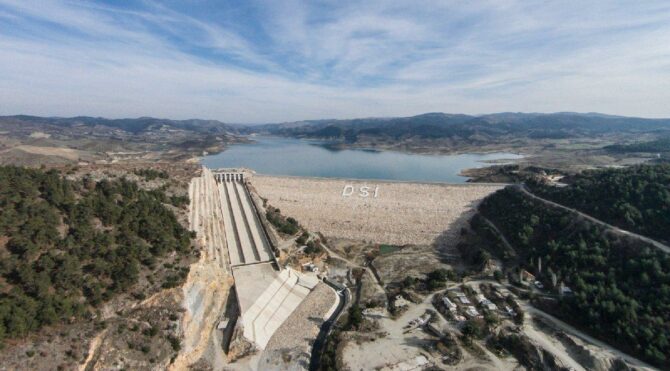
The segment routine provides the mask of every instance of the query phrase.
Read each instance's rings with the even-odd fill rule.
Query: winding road
[[[377,284],[381,291],[385,291],[384,287],[378,276],[371,270],[374,268],[360,265],[352,261],[347,259],[336,253],[331,249],[324,244],[320,242],[320,246],[328,253],[330,257],[340,260],[348,264],[349,266],[357,268],[362,269],[368,274],[372,277],[373,281]]]
[[[483,222],[493,229],[493,230],[498,236],[507,249],[513,252],[515,251],[504,235],[497,227],[494,223],[484,216],[480,214],[479,216],[480,216]]]
[[[566,211],[574,213],[593,223],[601,226],[615,233],[642,241],[651,245],[667,253],[670,253],[670,247],[664,244],[649,238],[617,227],[608,223],[602,221],[575,209],[571,208],[565,206],[538,196],[532,193],[525,185],[521,184],[522,185],[514,185],[515,188],[529,197],[541,202],[547,205],[562,209]]]
[[[310,371],[314,371],[319,370],[321,360],[325,346],[327,343],[327,338],[331,331],[333,326],[341,314],[347,303],[349,302],[350,298],[349,290],[345,288],[344,290],[334,284],[325,278],[323,282],[330,286],[336,293],[338,297],[338,306],[329,319],[322,324],[320,331],[313,345],[309,368]]]

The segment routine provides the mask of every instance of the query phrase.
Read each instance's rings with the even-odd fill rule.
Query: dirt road
[[[648,364],[640,360],[620,351],[601,341],[579,330],[555,317],[532,306],[524,302],[520,302],[521,307],[523,308],[525,312],[535,316],[541,317],[549,322],[557,328],[569,334],[571,334],[581,339],[586,342],[597,346],[602,352],[609,353],[610,357],[623,359],[630,364],[634,366],[649,370],[654,370],[655,368]]]
[[[525,185],[515,185],[514,187],[526,195],[545,204],[574,213],[591,222],[607,229],[614,233],[636,239],[652,245],[657,248],[667,253],[670,253],[670,247],[652,239],[617,227],[595,218],[578,210],[564,206],[555,202],[542,198],[529,191]]]

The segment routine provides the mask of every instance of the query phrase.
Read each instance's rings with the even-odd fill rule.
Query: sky
[[[505,0],[321,1],[269,0],[84,1],[0,0],[0,115],[27,114],[46,116],[99,116],[113,118],[148,116],[177,119],[200,118],[235,123],[263,123],[325,118],[408,116],[428,112],[480,114],[499,112],[590,112],[647,117],[670,117],[670,4],[667,0],[623,1],[521,1]]]

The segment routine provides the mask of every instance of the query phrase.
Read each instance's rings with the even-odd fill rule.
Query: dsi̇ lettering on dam
[[[353,196],[357,188],[349,184],[344,186],[342,193],[342,197],[349,197]],[[357,194],[359,197],[366,198],[371,195],[370,190],[371,192],[372,187],[366,186],[362,186],[358,188],[358,192]],[[375,186],[371,196],[377,199],[379,191],[379,186]]]

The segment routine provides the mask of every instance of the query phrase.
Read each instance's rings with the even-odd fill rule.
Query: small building
[[[467,305],[471,304],[471,303],[465,294],[461,291],[456,291],[454,293],[460,303]]]
[[[217,326],[217,329],[221,330],[225,330],[228,326],[229,322],[229,319],[226,317],[225,317],[220,321],[219,322]]]
[[[416,322],[419,326],[421,326],[427,323],[430,319],[430,314],[426,313],[417,319]]]
[[[526,270],[522,269],[520,273],[520,280],[524,282],[532,282],[536,281],[536,277],[531,273]]]
[[[497,306],[488,299],[482,294],[478,294],[476,297],[478,303],[481,307],[490,311],[494,311],[498,309]]]
[[[476,310],[474,306],[468,306],[465,311],[465,313],[468,317],[473,318],[479,317],[480,315],[478,311]]]
[[[448,297],[444,296],[443,299],[442,299],[445,306],[448,310],[453,312],[456,311],[457,307],[454,303],[450,301]]]
[[[303,271],[307,271],[315,273],[317,273],[319,272],[319,268],[314,264],[310,262],[302,265]]]

